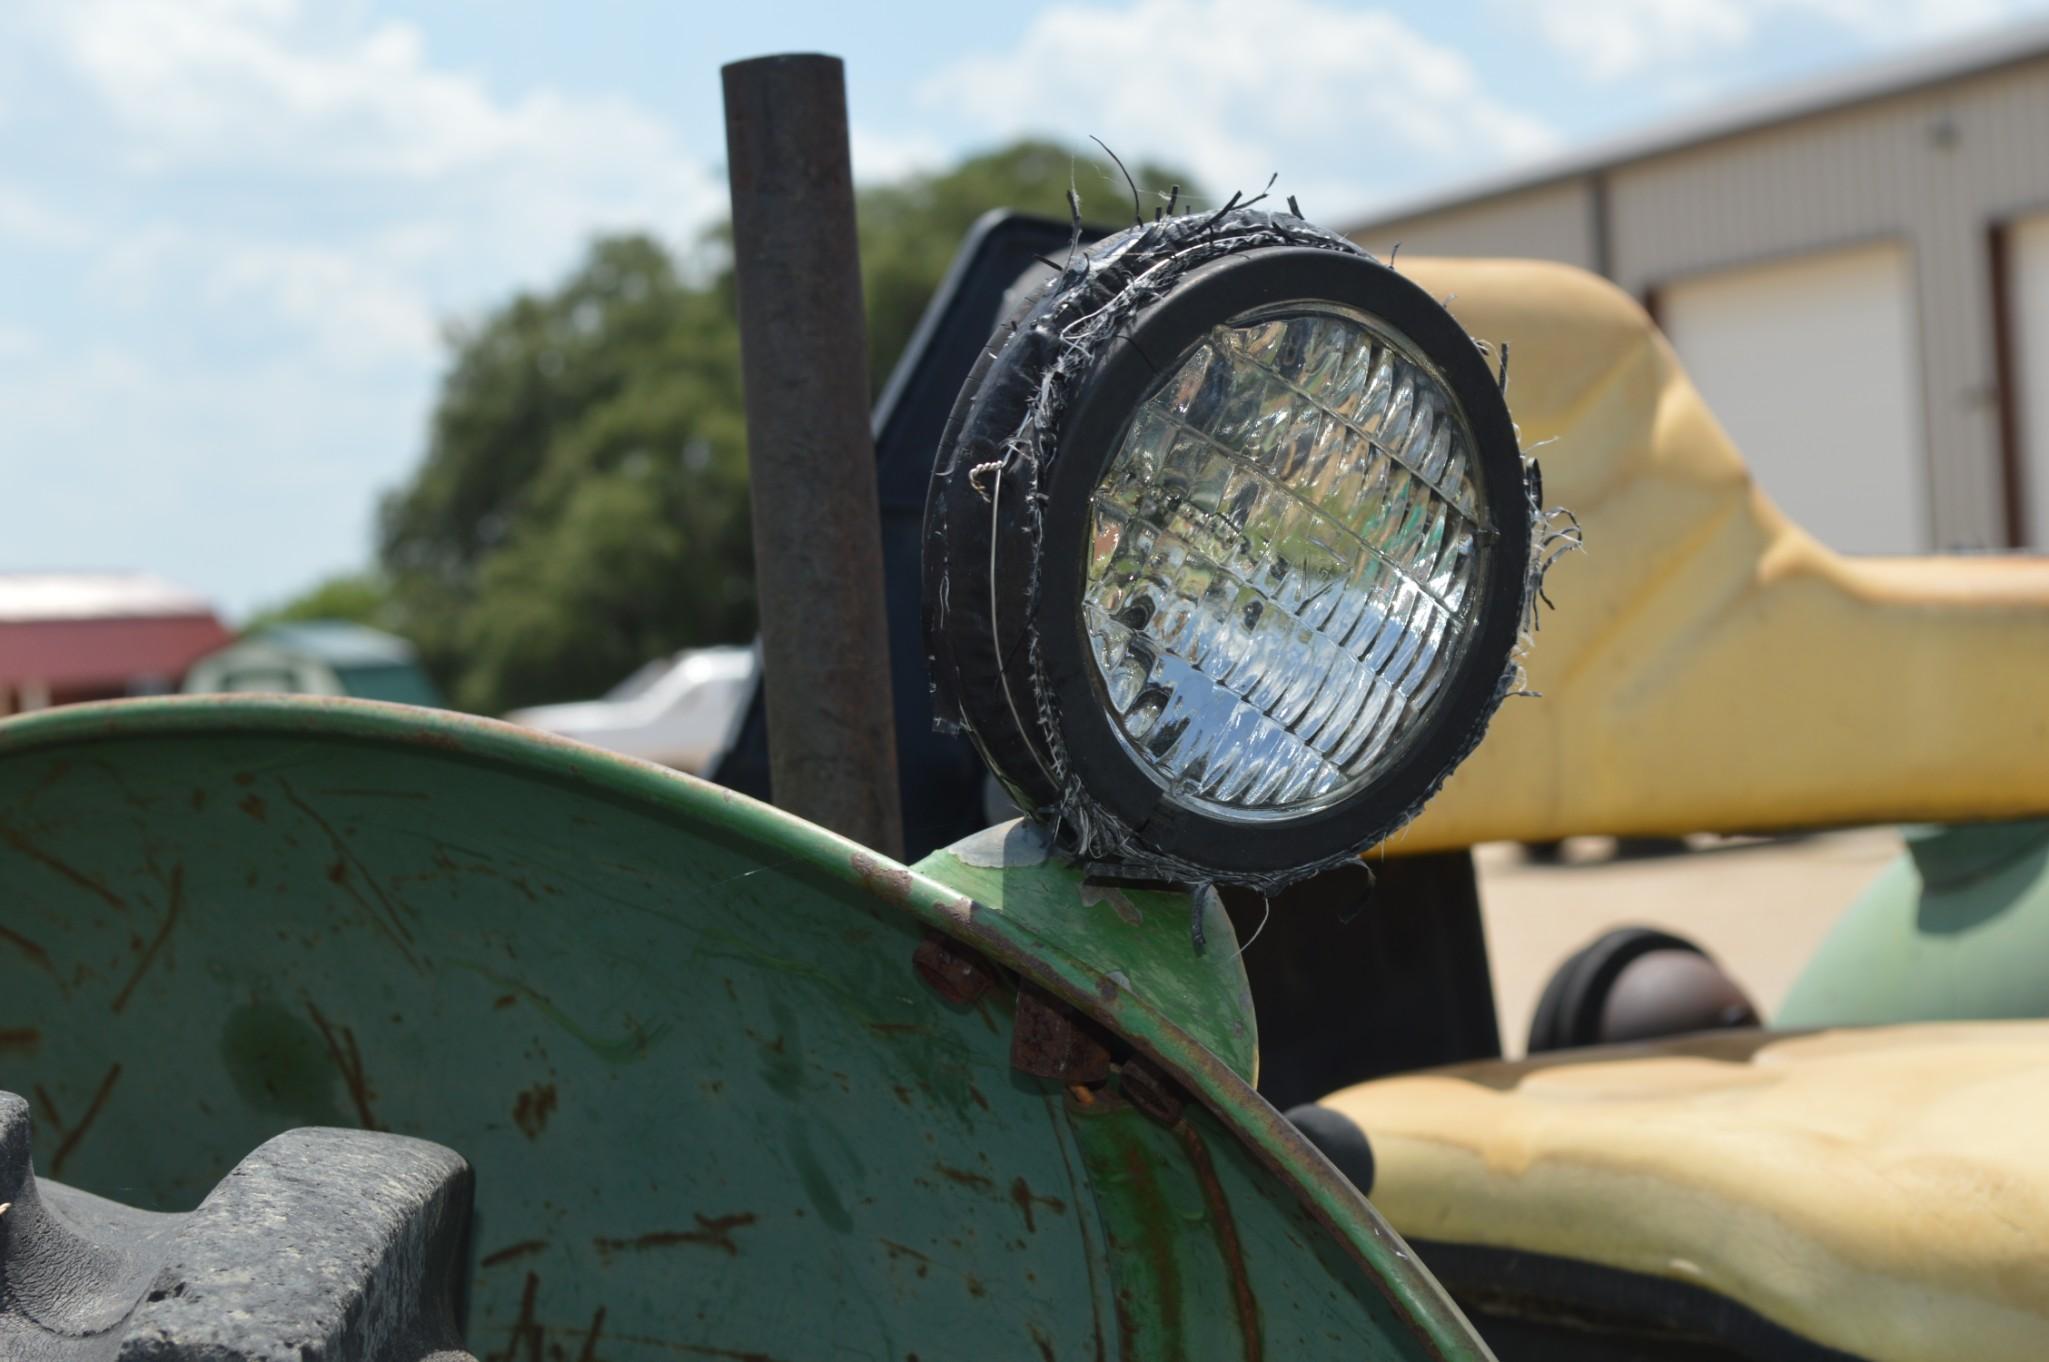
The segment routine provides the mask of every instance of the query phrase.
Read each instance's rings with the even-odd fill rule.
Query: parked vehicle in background
[[[759,660],[753,648],[735,645],[692,649],[646,663],[599,699],[523,708],[507,714],[507,720],[696,774],[704,774],[728,742],[755,683]]]
[[[415,648],[403,638],[349,621],[321,620],[267,626],[193,662],[182,688],[185,693],[272,692],[346,696],[431,707],[444,707],[445,701],[421,667]]]

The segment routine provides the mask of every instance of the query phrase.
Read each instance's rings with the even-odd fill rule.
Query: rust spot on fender
[[[1023,1216],[1028,1233],[1036,1233],[1036,1227],[1033,1207],[1035,1203],[1044,1205],[1054,1211],[1064,1213],[1066,1204],[1057,1198],[1039,1196],[1034,1194],[1025,1178],[1019,1175],[1013,1182],[1011,1188],[1011,1199],[1018,1207]]]
[[[927,987],[949,1003],[965,1006],[978,1002],[995,984],[994,970],[980,954],[928,928],[913,954],[914,970]]]
[[[607,1255],[623,1251],[637,1251],[688,1244],[714,1248],[736,1257],[740,1251],[730,1232],[756,1223],[757,1217],[752,1213],[738,1213],[715,1217],[696,1213],[697,1230],[655,1231],[629,1239],[598,1238],[592,1242],[600,1254]]]
[[[1150,1265],[1154,1298],[1147,1308],[1165,1335],[1161,1340],[1168,1355],[1180,1353],[1180,1333],[1187,1316],[1184,1300],[1184,1286],[1174,1248],[1177,1217],[1170,1213],[1150,1151],[1138,1141],[1129,1141],[1117,1152],[1127,1186],[1141,1208],[1136,1229],[1140,1242],[1134,1245],[1119,1244],[1114,1235],[1110,1238],[1113,1248],[1143,1255]],[[1130,1286],[1117,1292],[1119,1323],[1126,1356],[1133,1356],[1138,1317],[1129,1294]]]
[[[993,1190],[995,1184],[991,1178],[970,1171],[950,1167],[939,1163],[934,1168],[941,1176],[960,1185],[983,1191]]]
[[[689,1341],[643,1335],[614,1333],[610,1337],[621,1342],[659,1350],[672,1355],[721,1359],[725,1362],[781,1362],[776,1358],[764,1352],[731,1350]],[[538,1362],[540,1354],[534,1353],[530,1362]]]
[[[900,905],[909,902],[913,882],[911,872],[904,868],[881,860],[864,852],[857,851],[851,854],[850,864],[866,888],[885,901]]]
[[[42,946],[17,932],[0,925],[0,940],[16,948],[33,964],[55,977],[57,973],[47,952]]]
[[[520,1093],[516,1100],[513,1112],[513,1121],[530,1140],[541,1134],[558,1103],[557,1089],[553,1083],[536,1085]]]
[[[536,1273],[529,1271],[525,1278],[519,1315],[511,1328],[511,1333],[503,1352],[490,1354],[485,1357],[484,1362],[516,1362],[523,1354],[529,1359],[539,1359],[545,1342],[545,1331],[536,1321],[534,1312],[539,1280]]]
[[[267,812],[265,801],[258,795],[251,793],[238,803],[237,807],[246,815],[258,822],[267,822]]]
[[[548,1247],[547,1241],[540,1239],[531,1239],[510,1245],[482,1257],[479,1261],[479,1266],[487,1268],[543,1251]]]
[[[928,1275],[931,1261],[928,1255],[906,1245],[884,1238],[877,1241],[883,1246],[892,1261],[909,1258],[913,1262],[915,1274],[921,1279]]]
[[[12,1052],[24,1055],[33,1055],[39,1048],[41,1035],[37,1027],[0,1029],[0,1053]]]
[[[601,1335],[606,1314],[606,1307],[601,1306],[596,1309],[576,1362],[596,1362],[596,1345]]]
[[[1076,1014],[1072,1008],[1033,987],[1019,987],[1015,1005],[1010,1062],[1020,1072],[1068,1085],[1101,1083],[1108,1078],[1112,1059],[1099,1029]]]
[[[326,835],[336,855],[336,860],[327,871],[327,878],[350,895],[374,926],[392,942],[415,971],[421,967],[411,948],[411,935],[397,907],[360,862],[334,827],[281,779],[279,784],[289,802]],[[359,878],[377,902],[375,906],[365,899],[348,876],[344,862],[352,864]]]
[[[36,1094],[43,1104],[51,1126],[60,1133],[60,1140],[50,1163],[49,1176],[54,1179],[60,1176],[65,1163],[101,1113],[122,1070],[121,1064],[115,1061],[104,1075],[87,1108],[75,1126],[67,1128],[61,1122],[47,1091],[38,1084]]]
[[[1173,1125],[1181,1119],[1186,1096],[1177,1084],[1147,1060],[1135,1056],[1124,1064],[1120,1079],[1120,1094],[1135,1107],[1148,1116],[1164,1125]]]
[[[375,1091],[368,1081],[363,1062],[352,1028],[331,1025],[316,1005],[309,1000],[306,1008],[321,1033],[330,1057],[342,1077],[356,1111],[361,1128],[374,1131],[383,1129],[375,1117],[372,1105]]]
[[[183,883],[184,867],[182,863],[173,868],[168,887],[168,905],[157,932],[142,952],[132,972],[112,1002],[111,1011],[117,1015],[123,1011],[134,991],[157,957],[178,920],[183,908]]]
[[[27,837],[11,827],[0,823],[0,838],[17,851],[42,865],[83,890],[93,894],[111,907],[122,912],[128,911],[128,904],[123,898],[115,894],[97,879],[38,846]]]
[[[1225,1263],[1246,1362],[1260,1362],[1263,1357],[1263,1337],[1259,1321],[1257,1301],[1251,1284],[1229,1199],[1216,1173],[1205,1142],[1194,1126],[1184,1119],[1175,1124],[1174,1131],[1187,1153],[1204,1198],[1214,1236]]]

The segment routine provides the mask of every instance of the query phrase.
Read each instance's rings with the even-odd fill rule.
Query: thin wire
[[[991,635],[998,677],[1007,706],[1020,734],[1027,734],[1031,732],[1018,708],[1010,684],[1009,670],[1003,657],[999,613],[1000,594],[997,588],[998,571],[997,564],[1000,539],[1000,495],[1005,476],[1000,469],[993,481],[991,498],[989,572],[988,581]],[[1058,790],[1059,782],[1040,758],[1035,744],[1027,739],[1025,746],[1049,784]]]
[[[1243,942],[1232,958],[1236,960],[1246,952],[1264,930],[1271,916],[1271,897],[1262,892],[1263,915],[1253,934]]]
[[[1130,190],[1134,207],[1134,225],[1143,226],[1142,206],[1139,191],[1130,173],[1118,156],[1101,138],[1091,135],[1090,139],[1105,151],[1110,157],[1124,177]]]

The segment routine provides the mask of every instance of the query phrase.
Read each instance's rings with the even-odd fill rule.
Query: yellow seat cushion
[[[1368,1082],[1323,1099],[1365,1131],[1376,1156],[1373,1202],[1411,1240],[1539,1253],[1705,1288],[1808,1340],[1878,1362],[2036,1362],[2049,1357],[2049,1021],[1908,1026],[1795,1034],[1735,1032],[1512,1062],[1483,1063]]]

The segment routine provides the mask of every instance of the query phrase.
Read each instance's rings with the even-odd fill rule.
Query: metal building
[[[1845,552],[1894,553],[2049,545],[2049,24],[2028,25],[1794,89],[1380,214],[1351,233],[1377,252],[1545,257],[1599,271],[1646,304],[1774,500],[1824,541]]]
[[[229,642],[230,635],[207,600],[177,585],[136,572],[0,572],[0,716],[62,704],[170,691],[192,660]]]

